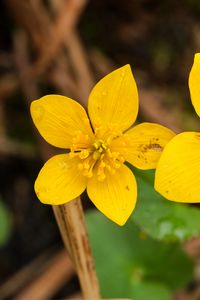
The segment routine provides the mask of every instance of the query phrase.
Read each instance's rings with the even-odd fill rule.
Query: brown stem
[[[73,259],[80,282],[84,300],[96,300],[101,299],[99,292],[99,287],[94,266],[91,250],[89,243],[88,238],[86,227],[84,219],[84,215],[82,207],[80,198],[77,198],[72,201],[66,204],[58,206],[53,206],[53,208],[60,231],[65,245],[69,251]]]

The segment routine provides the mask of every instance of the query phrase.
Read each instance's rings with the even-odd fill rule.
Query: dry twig
[[[46,251],[27,265],[26,265],[13,275],[0,286],[0,300],[9,298],[16,293],[37,276],[45,270],[48,266],[51,260],[52,256],[52,249]],[[46,259],[47,257],[50,258],[48,261]]]
[[[47,300],[51,298],[65,283],[69,281],[73,273],[73,268],[71,263],[67,255],[65,250],[62,250],[54,256],[46,270],[34,280],[23,290],[13,299],[18,300]]]

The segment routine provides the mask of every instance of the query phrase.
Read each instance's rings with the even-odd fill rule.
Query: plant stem
[[[58,224],[61,235],[65,245],[69,252],[74,262],[75,266],[79,279],[83,295],[83,299],[88,300],[97,300],[101,299],[99,291],[99,287],[95,269],[93,261],[91,249],[89,243],[86,226],[84,219],[84,215],[80,198],[77,198],[72,201],[63,205],[57,206],[53,206],[54,213]]]

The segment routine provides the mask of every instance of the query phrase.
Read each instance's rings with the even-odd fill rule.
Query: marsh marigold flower
[[[200,202],[200,132],[184,132],[175,136],[168,144],[165,148],[157,167],[155,181],[155,189],[168,199],[173,201],[190,203]],[[194,56],[194,62],[189,77],[189,86],[192,103],[199,117],[200,115],[200,52]]]
[[[63,204],[77,197],[87,188],[88,196],[97,208],[110,219],[120,225],[124,224],[135,207],[137,195],[137,187],[135,178],[131,170],[124,164],[126,161],[140,169],[150,169],[155,168],[164,146],[175,135],[172,131],[160,125],[148,123],[143,123],[132,128],[138,113],[138,94],[136,85],[129,64],[109,74],[97,83],[89,95],[88,106],[88,115],[82,106],[75,101],[64,96],[54,95],[45,96],[31,103],[31,114],[36,127],[47,142],[57,147],[69,149],[68,153],[57,155],[48,160],[41,170],[35,182],[35,191],[41,202],[54,205]]]

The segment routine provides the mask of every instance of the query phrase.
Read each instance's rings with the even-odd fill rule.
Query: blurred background
[[[29,111],[31,101],[49,93],[63,94],[77,100],[86,107],[89,93],[93,85],[102,77],[116,68],[130,63],[139,89],[140,109],[138,121],[146,121],[160,123],[178,132],[188,130],[199,130],[200,122],[191,105],[188,87],[188,75],[193,62],[194,53],[200,51],[200,4],[198,0],[169,1],[145,0],[136,1],[104,0],[99,1],[89,0],[6,0],[0,2],[0,203],[0,299],[36,300],[73,298],[80,295],[79,284],[69,257],[64,250],[51,207],[43,205],[38,201],[33,189],[34,181],[43,163],[58,151],[43,141],[33,126]],[[170,300],[200,300],[200,220],[199,206],[185,206],[169,203],[153,191],[153,172],[147,172],[143,175],[138,171],[138,180],[140,190],[137,209],[126,228],[120,229],[93,209],[85,194],[83,198],[89,232],[103,296],[112,298],[129,297],[136,300]]]

